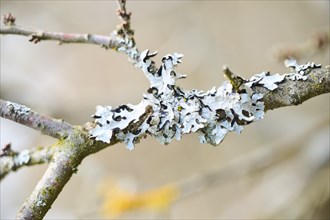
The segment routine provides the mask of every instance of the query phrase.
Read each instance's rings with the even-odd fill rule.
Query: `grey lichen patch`
[[[10,102],[11,101],[7,101],[7,107],[6,105],[7,109],[8,109],[12,112],[18,115],[25,116],[27,116],[31,111],[31,109],[25,106]]]
[[[117,30],[116,30],[111,33],[111,39],[115,39],[114,40],[109,42],[109,45],[104,45],[105,48],[116,48],[114,49],[120,52],[126,53],[131,61],[135,64],[136,64],[136,60],[138,59],[139,53],[138,49],[135,47],[135,43],[133,38],[128,38],[124,37],[124,38],[118,34]],[[115,42],[115,46],[114,44]]]
[[[29,150],[26,149],[26,150],[21,151],[17,156],[16,158],[15,156],[15,164],[18,164],[16,165],[21,166],[28,163],[30,160],[31,159]]]
[[[317,68],[321,68],[321,64],[316,64],[313,62],[308,62],[305,64],[299,65],[296,60],[292,59],[288,59],[284,61],[286,67],[290,68],[295,72],[283,75],[288,79],[291,80],[307,80],[308,76],[308,72],[309,74],[311,70]]]
[[[45,201],[41,198],[39,198],[36,203],[36,206],[39,207],[45,207],[47,205]]]
[[[134,144],[138,142],[144,135],[149,134],[157,139],[161,144],[168,144],[173,138],[180,140],[182,135],[197,131],[201,143],[209,143],[213,145],[218,145],[224,138],[228,132],[234,132],[239,134],[243,129],[243,125],[262,119],[264,116],[264,104],[262,100],[263,95],[253,91],[252,87],[257,86],[263,87],[270,91],[278,88],[278,84],[282,82],[286,77],[290,77],[312,68],[312,64],[302,67],[292,62],[287,65],[295,68],[296,72],[291,74],[281,75],[277,74],[271,75],[267,72],[263,72],[252,77],[248,80],[241,79],[239,83],[235,83],[234,87],[230,82],[225,82],[218,87],[213,87],[211,90],[205,91],[194,90],[188,91],[182,89],[176,85],[176,81],[187,76],[176,73],[175,68],[181,61],[183,55],[176,53],[167,55],[163,57],[161,66],[157,68],[154,61],[150,59],[158,53],[151,53],[147,50],[141,53],[138,65],[150,82],[148,93],[143,95],[142,101],[136,105],[128,104],[113,108],[110,106],[97,106],[96,112],[93,116],[96,124],[95,128],[90,130],[90,136],[95,139],[108,143],[114,137],[119,140],[124,142],[130,150],[134,149]],[[142,115],[146,112],[147,106],[151,106],[153,112],[140,123],[137,129],[129,130],[130,126],[140,120]]]

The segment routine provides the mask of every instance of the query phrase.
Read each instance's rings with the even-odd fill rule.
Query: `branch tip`
[[[135,44],[133,36],[134,35],[134,31],[130,28],[130,24],[131,12],[127,12],[126,7],[126,0],[119,0],[117,1],[118,7],[117,12],[122,22],[121,23],[117,28],[117,34],[124,38],[124,39],[126,38],[132,41],[134,47]]]
[[[240,87],[244,82],[245,80],[241,77],[238,75],[237,75],[230,70],[227,66],[223,66],[223,70],[225,78],[229,79],[228,80],[232,85],[235,91],[240,91]]]
[[[3,15],[2,18],[2,23],[6,26],[14,26],[15,24],[15,22],[16,18],[10,13]]]

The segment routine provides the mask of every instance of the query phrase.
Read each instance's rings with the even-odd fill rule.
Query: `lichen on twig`
[[[23,105],[7,101],[0,99],[0,117],[6,118],[39,131],[46,135],[48,135],[55,138],[60,139],[64,138],[71,134],[72,130],[73,130],[73,126],[67,122],[63,120],[54,119],[50,117],[42,115],[38,113]]]
[[[51,159],[55,149],[53,146],[47,147],[39,147],[32,149],[26,149],[20,152],[15,151],[11,149],[11,145],[9,144],[3,148],[1,153],[0,156],[0,180],[2,180],[9,172],[18,170],[20,168],[24,166],[30,166],[38,164],[47,163],[49,163]]]
[[[209,143],[213,145],[218,145],[224,138],[228,132],[234,132],[239,134],[243,130],[242,126],[264,118],[265,106],[263,98],[266,93],[276,90],[280,84],[285,80],[296,81],[306,81],[311,70],[320,68],[321,66],[314,63],[309,63],[299,66],[295,60],[286,60],[286,66],[292,68],[292,73],[282,75],[265,72],[252,76],[249,80],[244,79],[234,74],[225,66],[224,72],[229,81],[224,83],[217,88],[214,87],[210,90],[205,92],[196,90],[188,91],[182,89],[176,85],[176,81],[187,76],[175,72],[175,67],[181,62],[182,54],[174,53],[163,57],[161,66],[158,69],[152,59],[157,53],[151,53],[147,50],[141,53],[140,59],[138,65],[150,82],[148,93],[143,95],[143,99],[138,105],[122,105],[114,109],[110,106],[98,106],[96,112],[93,116],[96,124],[95,128],[90,130],[91,137],[104,142],[109,143],[113,136],[126,143],[128,149],[132,150],[135,144],[145,135],[149,134],[156,138],[161,144],[168,144],[173,138],[180,140],[182,135],[197,131],[201,143]],[[152,106],[153,112],[140,126],[137,133],[133,133],[128,130],[123,131],[129,124],[138,121],[146,106]],[[256,87],[263,88],[264,92],[259,92],[254,89]]]

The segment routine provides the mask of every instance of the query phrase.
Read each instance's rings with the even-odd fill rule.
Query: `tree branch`
[[[307,80],[296,80],[294,81],[286,79],[284,82],[279,84],[277,89],[268,92],[263,88],[259,87],[255,87],[255,91],[263,92],[264,96],[263,100],[265,105],[265,111],[282,107],[298,105],[304,102],[313,97],[330,92],[330,66],[326,66],[326,67],[318,69],[312,69],[308,76]]]
[[[110,37],[111,36],[105,36],[92,34],[72,33],[66,33],[56,32],[44,31],[35,29],[31,29],[14,25],[8,26],[1,26],[0,30],[0,34],[7,35],[5,34],[15,35],[28,36],[30,42],[37,43],[44,40],[58,41],[60,44],[67,43],[75,43],[94,44],[103,46],[107,48],[116,49],[120,47],[122,43],[121,39],[114,36]]]
[[[66,137],[72,133],[73,127],[72,125],[64,121],[65,120],[54,119],[40,114],[23,105],[18,104],[0,99],[0,117],[6,118],[21,124],[39,131],[44,134],[58,139],[62,139]]]
[[[31,149],[26,149],[20,152],[18,152],[11,150],[10,145],[10,144],[3,149],[1,154],[0,157],[0,181],[11,171],[15,171],[24,166],[30,166],[38,164],[49,163],[52,158],[55,149],[53,146],[47,147],[39,147]]]
[[[28,199],[24,202],[17,215],[16,219],[42,219],[50,208],[65,185],[69,180],[73,174],[77,172],[79,165],[83,159],[89,155],[97,152],[109,146],[111,146],[119,142],[118,138],[114,138],[108,143],[103,143],[105,142],[91,140],[89,135],[85,128],[77,126],[66,139],[59,141],[56,145],[52,146],[51,153],[52,153],[49,167]],[[131,124],[128,129],[132,132],[136,132],[141,122],[139,121]],[[151,114],[150,108],[146,108],[145,112],[141,118],[142,122]]]
[[[52,159],[48,168],[32,193],[28,199],[24,203],[20,209],[16,217],[18,219],[42,219],[49,209],[65,185],[69,180],[73,173],[77,172],[77,167],[85,156],[88,155],[87,149],[93,143],[90,141],[88,141],[88,136],[74,132],[69,136],[67,140],[63,141],[60,146],[58,146],[52,157]]]
[[[44,40],[57,41],[61,44],[68,43],[74,43],[93,44],[100,45],[107,49],[112,49],[127,54],[130,59],[135,65],[138,61],[140,54],[138,50],[135,46],[134,31],[130,29],[130,19],[131,13],[126,13],[125,0],[120,0],[119,5],[118,14],[122,21],[122,24],[118,26],[117,30],[112,32],[111,36],[106,36],[93,34],[71,33],[54,32],[28,28],[17,26],[15,22],[16,18],[9,13],[2,17],[2,24],[0,27],[0,35],[18,35],[25,36],[29,37],[29,41],[36,44],[37,43]]]
[[[123,36],[123,38],[129,38],[133,40],[134,41],[133,37],[134,33],[130,26],[131,20],[130,21],[131,13],[132,12],[127,12],[126,7],[126,0],[117,0],[118,6],[119,6],[118,10],[118,14],[120,18],[122,21],[121,25],[118,28],[117,34],[119,34]]]
[[[299,65],[296,60],[286,60],[285,65],[291,68],[292,72],[285,74],[271,74],[267,72],[256,74],[247,80],[233,73],[225,66],[224,73],[230,82],[225,82],[217,88],[213,88],[207,91],[199,91],[195,89],[188,91],[177,86],[176,81],[187,76],[175,72],[175,67],[182,62],[182,54],[175,53],[167,55],[162,58],[162,65],[157,69],[153,58],[157,55],[146,50],[142,52],[138,65],[150,82],[148,93],[143,95],[143,99],[138,105],[122,105],[114,108],[110,106],[98,106],[94,116],[96,127],[90,131],[91,136],[97,140],[108,142],[115,134],[112,132],[116,129],[122,130],[132,122],[136,121],[146,105],[150,105],[155,112],[141,125],[139,133],[121,132],[117,137],[126,143],[128,149],[132,150],[139,139],[147,134],[153,135],[161,144],[169,144],[174,138],[180,140],[182,135],[197,132],[201,143],[208,143],[214,145],[219,145],[228,132],[242,133],[243,126],[264,118],[265,111],[285,106],[296,105],[318,95],[330,92],[329,66],[322,69],[320,64],[309,62],[305,64]]]
[[[263,95],[263,100],[265,107],[265,111],[279,108],[288,106],[292,106],[301,104],[309,99],[322,94],[329,93],[330,91],[330,67],[329,65],[322,68],[317,68],[311,69],[309,73],[305,76],[307,80],[294,80],[290,79],[290,75],[286,74],[283,81],[279,83],[277,88],[273,90],[269,90],[263,86],[257,85],[252,86],[251,89],[255,92],[257,92]],[[230,71],[228,67],[224,67],[223,70],[225,76],[232,85],[234,90],[241,93],[242,85],[248,81]]]

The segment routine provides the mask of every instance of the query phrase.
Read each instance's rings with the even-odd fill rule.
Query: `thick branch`
[[[315,96],[330,92],[329,84],[329,67],[321,69],[321,65],[310,62],[300,65],[294,60],[286,60],[285,65],[291,68],[292,72],[285,74],[271,74],[267,72],[256,74],[247,80],[234,74],[226,66],[223,71],[230,82],[225,82],[220,86],[207,91],[199,91],[195,89],[190,91],[184,90],[176,85],[176,81],[187,76],[175,73],[175,67],[182,62],[182,54],[175,53],[167,55],[162,58],[162,65],[157,69],[154,62],[151,58],[155,57],[157,53],[151,53],[147,50],[141,53],[139,66],[150,82],[150,86],[140,103],[136,105],[122,105],[115,108],[111,106],[98,106],[94,116],[96,127],[90,131],[91,136],[98,140],[109,142],[115,129],[123,130],[132,122],[136,121],[146,105],[150,105],[155,112],[142,124],[138,133],[124,132],[117,137],[126,143],[128,149],[133,150],[135,142],[148,133],[163,144],[169,144],[174,138],[180,140],[183,135],[198,131],[200,142],[215,145],[219,145],[228,132],[242,133],[243,126],[264,118],[265,110],[299,104]]]
[[[79,165],[84,158],[89,155],[97,152],[107,147],[115,144],[120,141],[116,138],[111,139],[109,144],[99,141],[95,141],[90,139],[88,132],[80,127],[76,127],[72,133],[64,140],[57,143],[57,145],[53,146],[54,150],[50,164],[47,170],[28,199],[24,202],[17,215],[17,219],[42,219],[50,208],[63,188],[75,172],[77,172]],[[140,124],[140,122],[145,120],[151,113],[151,109],[148,107],[142,116],[140,121],[131,124],[128,128],[131,132],[136,132]]]
[[[0,99],[0,117],[6,118],[39,131],[44,134],[55,138],[60,139],[64,138],[71,134],[73,129],[72,125],[62,120],[55,119],[45,116],[33,111],[29,108],[25,106]]]
[[[66,141],[61,144],[60,149],[57,150],[53,156],[50,164],[47,170],[28,199],[24,203],[20,209],[16,217],[18,219],[42,219],[49,209],[65,185],[69,180],[73,173],[77,171],[77,167],[86,154],[83,149],[83,146],[88,146],[90,142],[88,142],[87,138],[82,135],[77,135],[73,134]]]
[[[284,82],[279,84],[277,89],[267,92],[265,88],[258,87],[254,88],[265,95],[263,99],[265,106],[265,110],[275,109],[278,108],[288,106],[298,105],[309,99],[322,94],[329,93],[330,91],[330,66],[326,66],[325,68],[315,69],[311,70],[311,73],[308,74],[307,80],[296,80],[294,81],[286,79]]]

